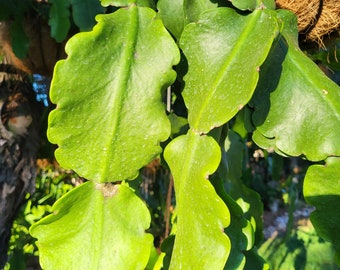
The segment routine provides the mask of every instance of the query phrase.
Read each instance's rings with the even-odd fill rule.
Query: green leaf
[[[105,7],[112,5],[113,6],[120,7],[124,7],[129,6],[133,4],[135,4],[140,7],[148,7],[155,8],[155,5],[154,0],[100,0],[102,5]]]
[[[69,0],[71,1],[72,9],[72,16],[75,23],[75,24],[79,27],[80,31],[87,31],[92,29],[96,22],[95,21],[95,17],[97,14],[104,13],[104,8],[99,4],[101,3],[97,0]]]
[[[226,175],[220,175],[220,172],[219,172],[211,177],[211,181],[214,186],[217,193],[221,198],[227,206],[230,212],[230,225],[225,229],[225,233],[227,234],[230,239],[231,243],[231,247],[230,254],[226,263],[223,269],[242,269],[245,264],[246,260],[243,252],[253,245],[254,239],[254,235],[252,227],[249,221],[244,218],[242,209],[225,191],[223,185],[223,179]]]
[[[159,0],[157,6],[159,11],[159,15],[162,19],[165,25],[174,36],[179,40],[181,35],[184,28],[188,23],[197,21],[201,13],[205,11],[219,6],[223,6],[227,5],[227,1],[223,0],[217,0],[213,1],[207,0]]]
[[[91,32],[81,33],[71,38],[66,47],[68,58],[56,64],[51,89],[51,101],[57,104],[57,109],[50,114],[49,119],[48,137],[50,141],[59,145],[55,155],[62,167],[71,168],[84,177],[99,182],[107,182],[135,178],[140,168],[148,163],[162,151],[159,142],[167,139],[170,134],[170,124],[165,112],[165,107],[162,101],[162,91],[175,80],[176,75],[171,66],[179,62],[179,51],[174,41],[165,29],[153,10],[132,6],[109,15],[97,15],[98,23]]]
[[[309,225],[305,226],[300,225],[291,233],[288,239],[282,236],[272,237],[262,244],[258,251],[270,264],[271,270],[290,269],[294,266],[294,269],[318,269],[337,270],[339,269],[333,261],[334,259],[334,249],[330,243],[324,241],[318,236],[313,227]],[[251,264],[248,270],[253,270],[253,265]]]
[[[246,264],[244,268],[244,270],[253,270],[257,269],[262,270],[269,270],[271,269],[269,264],[265,262],[265,260],[260,256],[259,255],[256,248],[254,248],[250,250],[246,252],[245,251],[246,260]]]
[[[256,4],[257,0],[231,0],[231,3],[237,8],[241,10],[254,10],[256,8]]]
[[[177,136],[186,134],[188,130],[188,123],[186,118],[175,115],[177,114],[171,113],[168,117],[171,123],[171,133],[170,137],[173,138]]]
[[[246,125],[247,125],[246,120],[247,108],[249,107],[244,107],[246,108],[242,110],[236,115],[235,120],[231,127],[233,131],[240,135],[243,138],[241,139],[246,139],[248,135],[248,131]]]
[[[50,25],[51,29],[51,35],[57,42],[61,42],[66,39],[68,32],[70,28],[70,15],[69,8],[70,4],[69,0],[52,0],[48,2],[51,4],[51,5],[48,24]]]
[[[332,242],[336,251],[336,261],[340,266],[340,236],[339,232],[340,228],[340,217],[339,213],[340,205],[340,157],[331,157],[326,160],[326,165],[313,165],[308,168],[304,181],[303,191],[306,201],[316,207],[316,209],[311,215],[311,220],[318,234],[324,239]]]
[[[276,8],[276,4],[274,0],[231,0],[232,4],[237,8],[241,10],[251,10],[268,8],[273,10]]]
[[[224,181],[226,191],[238,204],[241,208],[246,219],[251,222],[255,233],[255,238],[253,241],[257,244],[262,240],[263,234],[262,230],[263,228],[262,223],[263,205],[259,194],[255,191],[249,188],[242,182],[242,178],[244,170],[244,157],[246,149],[246,145],[242,140],[239,135],[232,130],[228,130],[228,135],[224,142],[221,163],[218,170],[219,175]]]
[[[1,0],[0,3],[0,19],[1,21],[12,20],[14,16],[15,21],[16,20],[20,17],[20,18],[32,8],[32,1],[28,0],[13,0],[9,1],[5,0]]]
[[[19,58],[25,58],[27,54],[29,47],[29,40],[23,28],[23,18],[19,17],[15,17],[15,20],[11,23],[10,27],[10,31],[12,47],[14,54]]]
[[[183,4],[184,0],[160,0],[157,4],[157,8],[159,12],[158,14],[159,16],[162,20],[167,29],[175,36],[178,41],[179,39],[186,23],[185,15],[184,13]]]
[[[198,20],[201,13],[202,13],[207,10],[212,9],[217,7],[217,3],[213,3],[212,1],[208,0],[183,0],[183,8],[185,17],[187,22],[194,22]],[[213,2],[217,2],[219,1],[215,1]]]
[[[319,50],[316,52],[312,52],[312,54],[308,56],[310,57],[315,61],[319,63],[319,67],[321,64],[325,69],[326,67],[326,73],[331,73],[330,76],[338,80],[340,80],[339,79],[340,63],[338,59],[338,55],[340,54],[339,39],[337,39],[336,41],[335,39],[333,46],[328,45],[326,50]],[[331,71],[336,71],[335,74]]]
[[[8,20],[9,16],[15,14],[16,9],[16,5],[15,5],[14,1],[0,1],[0,20],[3,21]]]
[[[122,185],[114,185],[109,183],[99,184],[92,182],[87,182],[68,193],[54,204],[52,214],[44,218],[30,228],[30,233],[38,239],[37,244],[40,255],[40,262],[43,269],[144,269],[148,261],[152,244],[152,235],[144,233],[150,224],[151,218],[146,206],[134,193],[129,187]]]
[[[276,1],[274,0],[257,0],[257,7],[259,8],[263,8],[263,7],[273,10],[277,9],[276,8]]]
[[[161,269],[166,270],[168,270],[170,265],[172,254],[175,239],[175,235],[171,234],[165,239],[164,240],[161,245],[161,250],[163,254],[165,254],[165,256],[163,258],[162,264],[163,268]]]
[[[228,209],[216,193],[208,178],[217,168],[221,157],[221,153],[218,145],[213,138],[196,134],[189,130],[187,135],[180,136],[173,140],[165,149],[164,156],[173,174],[176,197],[176,205],[177,219],[175,243],[173,248],[170,269],[222,269],[227,259],[231,248],[229,239],[223,232],[224,228],[228,226],[230,221],[230,217]]]
[[[313,161],[324,160],[327,156],[340,155],[340,101],[339,97],[340,88],[325,75],[298,47],[298,32],[295,14],[283,10],[278,13],[284,24],[282,36],[272,49],[265,63],[261,68],[261,77],[253,99],[251,103],[254,111],[252,118],[257,129],[254,133],[253,140],[260,146],[264,148],[271,148],[284,155],[296,156],[303,155]]]
[[[248,251],[253,248],[255,240],[258,242],[262,239],[262,204],[259,195],[245,186],[241,180],[245,146],[238,135],[231,130],[228,130],[228,136],[223,143],[222,152],[222,159],[217,171],[212,177],[212,182],[218,194],[223,200],[230,211],[231,221],[230,225],[225,230],[226,234],[230,237],[231,243],[231,252],[224,269],[243,269],[247,261]],[[253,269],[263,269],[254,267]]]
[[[247,16],[241,15],[232,9],[226,8],[218,8],[204,12],[197,23],[193,23],[186,26],[181,37],[180,44],[187,59],[189,68],[187,74],[184,78],[185,84],[183,96],[189,111],[189,125],[195,130],[202,133],[206,133],[214,127],[222,125],[232,118],[250,99],[256,86],[259,75],[259,67],[265,59],[269,51],[277,29],[276,17],[273,10],[257,10]]]

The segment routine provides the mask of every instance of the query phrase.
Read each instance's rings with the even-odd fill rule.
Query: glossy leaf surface
[[[212,182],[218,194],[223,200],[227,206],[230,212],[231,220],[230,226],[225,229],[226,234],[230,237],[231,243],[231,252],[224,269],[243,269],[249,259],[249,251],[253,248],[255,240],[260,241],[262,237],[262,204],[258,194],[248,188],[243,184],[241,179],[242,175],[242,168],[245,146],[241,141],[239,136],[231,130],[228,130],[228,135],[222,144],[222,157],[221,162],[217,171],[212,177]],[[258,257],[258,263],[261,264],[261,259]],[[255,266],[253,269],[263,269]]]
[[[24,58],[27,54],[29,47],[29,40],[25,33],[23,26],[23,18],[17,17],[16,17],[10,26],[10,32],[12,47],[13,51],[17,57],[22,58]]]
[[[223,175],[221,176],[219,172],[218,174],[215,174],[211,177],[211,181],[215,188],[217,193],[224,202],[228,208],[230,212],[230,225],[224,230],[230,239],[231,243],[231,247],[230,254],[226,263],[223,269],[242,269],[245,264],[246,260],[243,251],[250,249],[247,247],[252,245],[254,236],[251,226],[250,222],[246,220],[243,216],[243,212],[240,206],[224,191],[223,182]]]
[[[207,10],[212,9],[218,7],[217,2],[221,2],[220,1],[200,0],[184,0],[183,3],[183,8],[185,16],[187,22],[196,22],[199,18],[200,14]]]
[[[185,15],[183,6],[184,0],[160,0],[157,4],[157,8],[160,12],[158,13],[164,24],[171,33],[175,36],[178,41],[186,24],[187,20],[185,19]]]
[[[274,0],[231,0],[232,4],[237,8],[243,10],[255,10],[256,8],[260,9],[267,8],[271,9],[275,9],[276,5]]]
[[[146,206],[134,193],[129,187],[123,185],[99,184],[88,182],[71,191],[53,205],[53,213],[39,221],[31,227],[30,232],[34,237],[38,238],[37,244],[39,248],[40,262],[43,269],[113,269],[144,269],[148,261],[153,238],[150,234],[146,234],[145,230],[149,227],[151,218]]]
[[[171,37],[165,29],[153,10],[133,6],[119,10],[112,14],[97,16],[98,22],[93,31],[76,35],[68,42],[66,49],[68,59],[58,62],[55,68],[51,92],[51,101],[57,104],[57,109],[50,114],[48,134],[50,141],[59,145],[55,154],[62,167],[71,168],[83,177],[99,182],[107,182],[135,178],[140,168],[145,165],[161,152],[159,142],[167,139],[170,134],[170,124],[165,113],[165,108],[161,99],[162,89],[173,82],[176,75],[171,66],[179,62],[179,50]]]
[[[339,233],[340,229],[340,217],[339,213],[340,205],[340,157],[331,157],[326,160],[326,165],[313,165],[309,167],[305,177],[303,189],[305,198],[307,202],[315,206],[316,210],[311,215],[311,220],[318,234],[324,239],[332,242],[336,251],[336,262],[340,265],[340,237]]]
[[[154,8],[155,5],[153,0],[100,0],[102,5],[105,6],[105,7],[110,5],[118,7],[124,7],[129,6],[134,4],[141,7],[149,7]]]
[[[170,264],[170,269],[223,269],[230,251],[230,240],[223,232],[225,227],[229,226],[230,218],[228,209],[216,193],[208,178],[217,168],[220,160],[221,154],[218,144],[211,137],[198,135],[189,130],[188,134],[176,138],[165,149],[164,156],[171,169],[173,174],[176,196],[176,211],[177,215],[176,234],[175,241]]]
[[[104,12],[104,8],[101,6],[99,1],[97,0],[71,0],[72,10],[73,19],[75,24],[79,27],[80,31],[88,31],[92,29],[96,22],[95,21],[95,17],[96,15]]]
[[[256,8],[256,4],[257,0],[231,0],[232,4],[237,8],[241,10],[254,10]]]
[[[260,146],[266,148],[271,148],[284,155],[296,156],[303,155],[313,161],[324,160],[327,156],[340,155],[340,88],[325,75],[298,47],[297,38],[298,33],[295,15],[287,11],[281,11],[279,14],[282,19],[286,28],[282,31],[283,37],[274,46],[261,70],[263,75],[260,81],[252,102],[254,106],[253,122],[257,128],[253,137],[254,141]]]
[[[185,85],[183,96],[189,111],[189,124],[196,132],[206,133],[214,127],[222,125],[233,117],[250,99],[256,86],[259,75],[259,67],[265,59],[269,51],[277,29],[275,14],[269,10],[257,10],[246,16],[239,15],[236,11],[229,8],[218,8],[204,12],[197,23],[190,24],[185,27],[180,42],[181,47],[188,61],[188,74],[184,77]]]
[[[59,42],[63,41],[66,37],[71,25],[70,20],[69,18],[70,14],[69,8],[70,4],[69,0],[53,0],[48,2],[52,5],[51,6],[49,17],[49,21],[48,22],[51,28],[51,36],[58,42]]]
[[[255,239],[253,240],[257,245],[262,240],[263,232],[262,219],[263,209],[263,205],[259,194],[245,185],[242,180],[242,177],[244,173],[244,155],[247,150],[245,145],[238,134],[231,130],[228,130],[228,135],[224,143],[223,151],[225,151],[219,168],[219,172],[225,174],[224,178],[224,184],[227,192],[238,204],[242,209],[244,216],[248,221],[252,222],[253,230],[255,234]]]

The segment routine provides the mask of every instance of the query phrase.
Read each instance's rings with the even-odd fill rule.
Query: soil
[[[289,218],[288,210],[284,209],[279,209],[276,211],[264,211],[263,216],[264,238],[265,240],[271,237],[284,234],[286,231]],[[311,222],[309,218],[310,214],[316,209],[313,206],[304,205],[295,210],[293,214],[294,218],[294,228],[297,228],[299,226],[312,226]]]

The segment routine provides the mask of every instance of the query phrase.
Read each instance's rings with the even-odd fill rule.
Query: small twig
[[[171,110],[171,87],[170,85],[167,89],[167,112],[169,112],[170,114]]]
[[[170,211],[172,195],[173,185],[173,177],[170,173],[168,189],[167,193],[166,202],[166,207],[164,215],[165,225],[165,231],[164,238],[167,238],[170,232]]]

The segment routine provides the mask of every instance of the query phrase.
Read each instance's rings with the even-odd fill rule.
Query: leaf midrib
[[[110,94],[110,102],[112,105],[112,112],[110,113],[110,117],[108,117],[108,123],[112,123],[111,130],[107,133],[111,134],[107,137],[106,146],[107,152],[106,159],[104,156],[103,167],[100,177],[101,182],[104,182],[107,175],[109,171],[110,159],[112,156],[114,143],[113,139],[116,133],[118,132],[121,120],[121,112],[123,107],[124,101],[127,96],[126,91],[131,75],[131,69],[133,56],[135,49],[137,41],[137,35],[139,24],[139,17],[138,8],[135,6],[130,6],[128,11],[131,11],[129,18],[129,22],[127,24],[126,29],[129,29],[126,34],[125,43],[126,44],[122,51],[119,63],[120,67],[114,79],[117,83],[114,90],[115,90],[111,96]],[[121,180],[119,179],[113,179],[116,180]]]
[[[208,91],[207,97],[203,102],[198,113],[197,117],[195,117],[196,121],[193,123],[192,127],[196,129],[199,125],[200,121],[212,99],[217,90],[219,85],[220,85],[229,69],[230,65],[234,60],[236,56],[243,49],[240,49],[245,43],[246,38],[256,26],[255,23],[260,15],[261,17],[261,11],[254,11],[252,15],[248,16],[252,16],[250,21],[246,23],[246,25],[243,30],[236,43],[231,51],[227,56],[227,58],[214,80],[210,91]],[[208,132],[204,131],[198,130],[201,132]]]
[[[305,57],[302,52],[298,50],[299,51],[294,52],[290,55],[290,59],[292,63],[296,66],[299,71],[300,74],[304,77],[306,81],[309,81],[314,87],[315,85],[321,90],[318,85],[320,85],[319,80],[318,81],[319,76],[307,76],[306,72],[304,71],[306,70],[303,66],[305,65],[305,61],[301,62],[296,59],[297,55],[297,54],[301,54],[301,57]],[[315,92],[320,98],[324,104],[332,110],[332,115],[339,116],[339,112],[338,111],[333,103],[334,103],[332,99],[325,99],[325,94],[321,91],[315,91]],[[323,90],[329,91],[333,91],[333,87],[329,89],[325,89]],[[325,74],[325,80],[327,80],[328,79]],[[340,121],[339,117],[335,117],[338,119],[339,123]],[[311,87],[311,89],[316,89],[312,87]],[[332,82],[327,82],[330,83]]]

